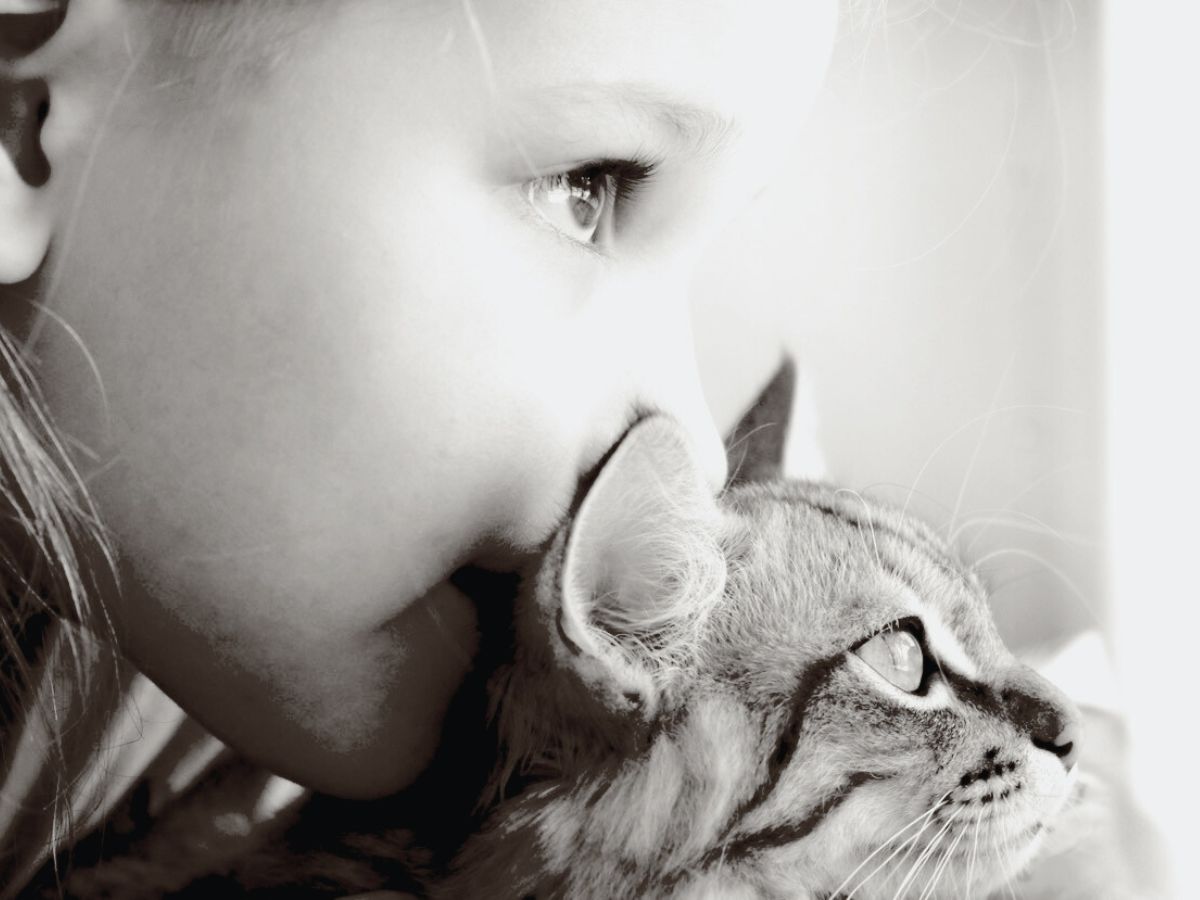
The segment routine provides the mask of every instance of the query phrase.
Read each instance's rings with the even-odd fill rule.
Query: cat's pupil
[[[895,686],[906,691],[913,692],[919,690],[924,674],[924,653],[917,638],[907,630],[899,630],[894,626],[889,626],[859,647],[855,653],[877,672]]]

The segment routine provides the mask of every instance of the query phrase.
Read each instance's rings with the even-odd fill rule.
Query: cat
[[[1068,699],[1011,655],[996,634],[983,585],[930,528],[848,490],[776,477],[783,429],[768,427],[786,370],[737,430],[750,456],[731,460],[737,474],[719,498],[710,495],[679,427],[663,416],[647,416],[632,426],[601,466],[535,569],[520,581],[511,609],[497,604],[488,632],[502,637],[478,666],[485,690],[466,689],[448,727],[460,729],[422,783],[391,803],[367,805],[316,797],[283,838],[178,891],[177,896],[330,895],[388,887],[434,898],[794,898],[798,900],[988,897],[1026,868],[1073,791],[1079,716]],[[66,882],[68,896],[134,896],[150,889],[114,861]]]
[[[930,531],[844,491],[820,485],[767,481],[733,489],[712,503],[670,423],[647,421],[631,431],[590,491],[570,530],[559,537],[518,616],[518,659],[495,682],[505,772],[533,768],[543,776],[497,807],[484,831],[468,840],[443,888],[447,896],[892,897],[907,878],[913,897],[984,896],[1022,870],[1068,795],[1076,752],[1076,715],[1069,701],[1004,650],[990,618],[985,590]]]

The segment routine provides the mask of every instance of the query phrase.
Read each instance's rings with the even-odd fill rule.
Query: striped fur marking
[[[730,843],[713,848],[705,857],[702,864],[708,866],[720,863],[737,862],[757,853],[777,847],[797,842],[805,838],[845,801],[855,789],[868,782],[876,780],[881,776],[863,772],[851,775],[842,786],[818,803],[808,814],[798,821],[777,824],[737,838]]]
[[[770,798],[783,774],[787,771],[799,743],[805,720],[805,715],[813,695],[845,661],[845,653],[837,653],[813,664],[803,675],[792,696],[789,716],[777,737],[774,750],[766,762],[766,775],[749,800],[735,812],[726,831],[725,840],[735,830],[742,820],[761,806]]]

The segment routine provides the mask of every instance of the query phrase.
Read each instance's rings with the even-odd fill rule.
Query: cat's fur
[[[237,888],[289,895],[346,893],[388,886],[436,897],[557,898],[671,897],[679,898],[984,897],[1017,875],[1032,858],[1071,790],[1075,710],[1053,687],[1013,658],[995,633],[983,586],[930,529],[846,490],[775,479],[769,458],[732,454],[732,464],[755,478],[734,484],[716,501],[709,494],[674,423],[654,416],[634,426],[599,472],[570,523],[552,540],[538,569],[524,580],[512,610],[496,607],[492,633],[504,636],[485,661],[487,694],[465,692],[450,727],[475,729],[473,742],[459,733],[422,784],[393,803],[367,806],[317,798],[287,838],[182,891],[185,896],[226,895]],[[925,678],[916,694],[896,687],[854,650],[898,622],[918,637],[925,652]],[[66,883],[74,893],[97,896],[98,877],[120,871],[116,861]],[[109,896],[137,895],[118,874]],[[752,435],[767,423],[750,418],[739,432]]]

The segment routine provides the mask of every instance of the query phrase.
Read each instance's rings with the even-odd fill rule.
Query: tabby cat
[[[499,803],[485,829],[468,841],[440,893],[466,897],[893,897],[904,884],[913,897],[984,896],[1017,873],[1036,851],[1042,831],[1066,799],[1075,753],[1073,708],[1055,689],[1014,660],[998,639],[981,585],[928,530],[844,491],[813,484],[770,482],[740,486],[713,503],[670,422],[648,420],[631,431],[591,489],[570,530],[560,536],[518,613],[518,656],[494,681],[504,772],[532,768],[540,776],[520,794]]]
[[[238,864],[233,875],[193,882],[183,895],[210,896],[238,889],[300,896],[301,886],[331,894],[391,886],[436,898],[796,898],[985,898],[1025,868],[1072,789],[1077,717],[1069,701],[1005,650],[990,617],[985,588],[929,528],[846,490],[774,478],[760,459],[741,461],[742,478],[714,500],[692,461],[685,439],[671,420],[651,416],[634,425],[600,469],[571,518],[517,593],[505,646],[487,666],[491,729],[486,740],[477,705],[474,744],[459,737],[453,747],[474,747],[490,777],[466,791],[482,803],[474,820],[450,798],[470,764],[460,753],[441,762],[404,814],[474,823],[465,839],[431,829],[452,853],[413,850],[422,830],[401,830],[360,806],[319,798],[284,842]]]

